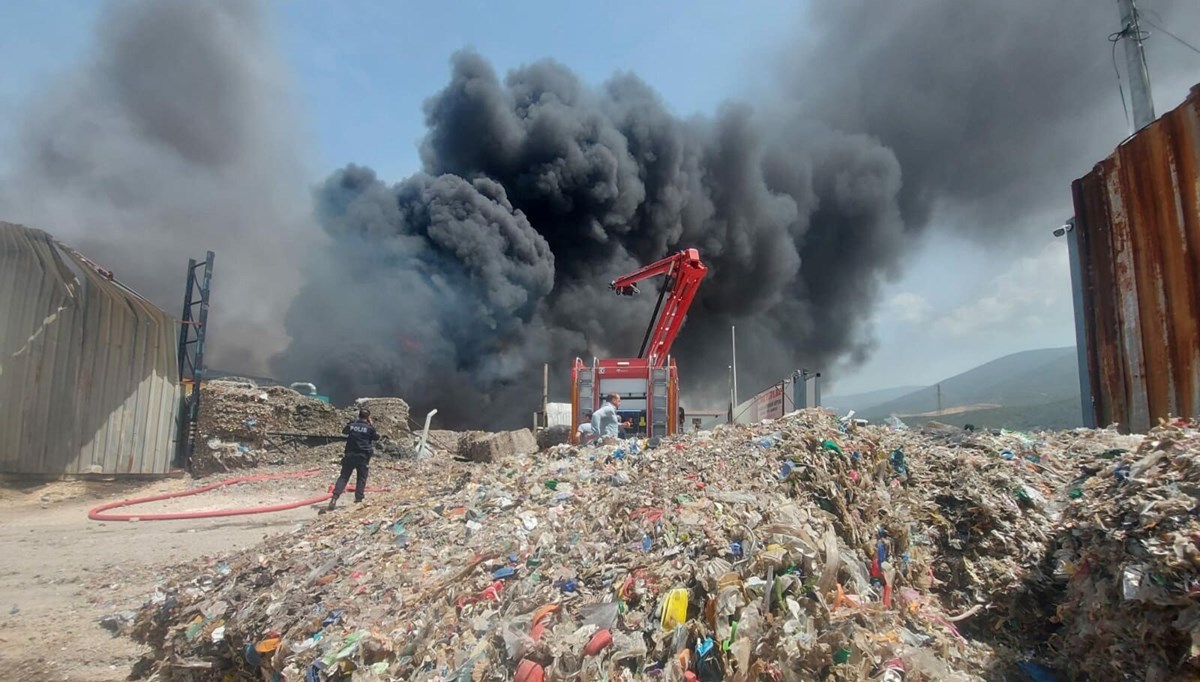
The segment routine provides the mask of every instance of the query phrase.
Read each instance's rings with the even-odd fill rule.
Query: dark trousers
[[[345,454],[341,462],[341,471],[333,492],[335,498],[340,497],[344,492],[352,473],[356,473],[355,491],[355,499],[361,501],[364,497],[369,469],[369,457],[359,454]]]

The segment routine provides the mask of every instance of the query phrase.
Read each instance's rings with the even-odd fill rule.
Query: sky
[[[503,3],[469,0],[436,3],[353,0],[338,3],[292,0],[273,4],[274,26],[302,108],[299,118],[303,139],[297,142],[307,176],[314,184],[348,161],[371,166],[384,180],[397,181],[419,169],[418,143],[426,131],[421,104],[446,84],[453,51],[470,46],[490,60],[499,73],[548,56],[568,66],[589,84],[599,84],[617,72],[633,71],[660,94],[673,114],[710,114],[729,98],[753,100],[775,86],[773,71],[762,64],[773,61],[786,38],[804,34],[803,3],[762,0],[749,12],[742,3],[695,1],[572,3],[525,0]],[[1066,244],[1050,234],[1070,213],[1069,186],[1062,186],[1062,215],[1045,215],[1043,233],[999,250],[936,225],[924,233],[898,278],[888,282],[870,326],[877,345],[865,363],[855,368],[823,368],[833,393],[844,394],[908,384],[929,384],[1007,353],[1075,343]],[[22,30],[8,32],[0,50],[0,110],[16,111],[46,83],[86,58],[100,4],[92,0],[46,0],[36,3],[2,3],[0,24]],[[1159,113],[1180,102],[1186,91],[1176,87],[1155,90]],[[0,118],[0,147],[18,133],[14,116]],[[1107,149],[1117,144],[1128,131],[1115,129]],[[1114,86],[1110,105],[1119,113],[1120,103]],[[1178,31],[1196,39],[1200,32],[1186,28]]]

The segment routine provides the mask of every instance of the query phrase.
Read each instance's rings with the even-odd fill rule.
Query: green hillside
[[[933,420],[954,425],[974,424],[979,427],[1024,429],[1047,428],[1071,428],[1081,425],[1077,360],[1074,347],[1026,351],[1003,357],[944,380],[940,382],[942,411],[938,413],[938,390],[936,385],[921,389],[862,411],[865,418],[876,420],[896,415],[911,425]]]

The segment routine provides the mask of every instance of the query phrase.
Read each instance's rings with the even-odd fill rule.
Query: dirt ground
[[[0,636],[0,679],[96,682],[125,679],[144,648],[125,637],[115,637],[98,624],[107,615],[136,609],[154,589],[165,568],[198,559],[208,559],[216,567],[217,557],[257,544],[265,537],[293,531],[306,520],[315,518],[315,510],[307,507],[272,514],[193,520],[117,522],[88,521],[88,510],[103,502],[185,489],[231,477],[227,473],[198,482],[185,477],[146,483],[89,482],[57,482],[39,485],[0,483]],[[321,495],[336,475],[336,469],[328,466],[313,478],[237,485],[191,497],[154,503],[135,508],[140,513],[245,507],[277,503]]]

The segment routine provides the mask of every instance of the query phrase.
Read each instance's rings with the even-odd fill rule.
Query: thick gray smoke
[[[902,210],[907,224],[921,224],[931,219],[987,240],[992,247],[1041,236],[1071,214],[1069,183],[1087,172],[1128,134],[1113,61],[1119,67],[1127,102],[1130,96],[1123,43],[1113,45],[1106,38],[1120,29],[1117,0],[1021,0],[1002,2],[983,0],[840,0],[817,3],[804,28],[808,38],[781,63],[781,80],[788,86],[790,99],[803,115],[833,123],[840,130],[869,133],[894,152],[903,170]],[[1172,33],[1200,40],[1200,4],[1190,0],[1141,0],[1142,30],[1149,33],[1145,45],[1160,115],[1177,104],[1200,79],[1200,57],[1153,26],[1175,27]]]
[[[861,323],[878,287],[879,274],[894,265],[906,232],[898,208],[900,168],[891,152],[868,138],[782,120],[770,121],[746,106],[727,106],[711,119],[684,121],[670,114],[654,92],[633,76],[619,76],[596,91],[585,86],[566,68],[548,60],[514,71],[502,82],[482,57],[467,51],[454,56],[451,83],[425,104],[430,131],[422,147],[426,172],[391,186],[353,165],[335,174],[318,192],[319,220],[338,245],[333,256],[315,264],[287,327],[296,340],[279,365],[286,375],[319,366],[317,381],[341,399],[366,392],[396,392],[448,413],[448,418],[485,426],[516,423],[536,408],[541,362],[552,362],[557,387],[563,387],[572,356],[635,355],[653,305],[653,295],[634,301],[612,295],[605,286],[613,277],[686,246],[699,247],[710,270],[677,348],[691,395],[724,393],[728,325],[739,323],[749,378],[765,381],[804,359],[818,364],[864,348]]]
[[[298,286],[305,245],[320,234],[309,222],[310,200],[305,185],[287,73],[272,42],[267,23],[257,4],[233,0],[206,2],[141,0],[110,4],[98,25],[94,50],[78,69],[53,85],[33,103],[8,155],[9,168],[0,191],[0,217],[44,229],[115,271],[118,278],[176,315],[182,303],[186,262],[210,249],[218,254],[213,295],[211,365],[247,372],[264,371],[270,355],[287,344],[281,319]]]
[[[1030,226],[1070,211],[1069,184],[1125,135],[1106,36],[1118,28],[1115,5],[1089,0],[1004,3],[933,0],[905,3],[859,0],[814,3],[801,49],[791,46],[781,64],[782,95],[751,106],[729,103],[711,116],[680,120],[634,75],[619,75],[596,89],[583,84],[567,67],[547,59],[498,76],[484,58],[468,51],[453,56],[450,83],[425,103],[428,133],[421,147],[425,172],[391,186],[354,165],[334,174],[318,192],[321,224],[341,245],[338,256],[317,265],[288,326],[296,341],[276,366],[285,373],[318,367],[318,380],[341,399],[372,390],[409,395],[420,408],[437,407],[453,421],[481,426],[521,423],[536,406],[541,362],[551,362],[554,394],[564,399],[570,358],[636,354],[654,300],[618,299],[605,289],[612,277],[683,247],[698,246],[711,269],[675,350],[682,368],[686,401],[719,407],[724,401],[730,324],[739,326],[740,385],[756,389],[802,365],[819,368],[859,363],[872,348],[868,320],[883,281],[900,273],[909,248],[932,221],[999,243],[1031,238]],[[1159,76],[1174,77],[1185,57],[1160,41],[1150,51]],[[1160,1],[1155,19],[1175,25],[1197,12]]]

